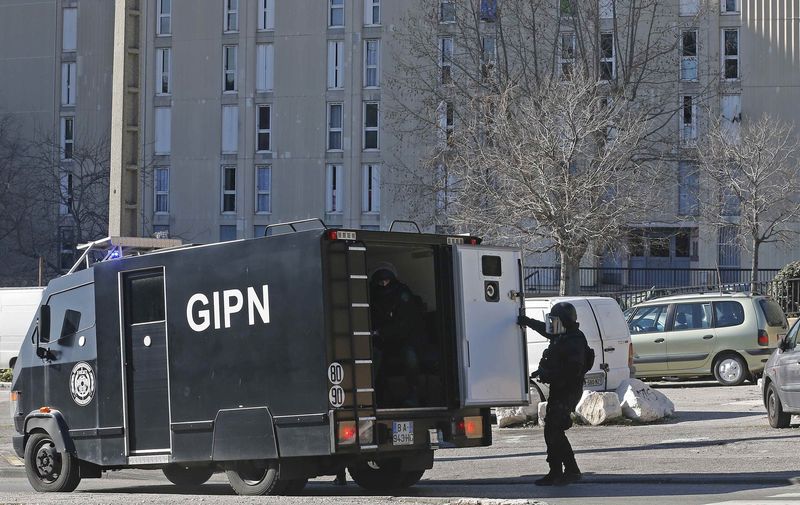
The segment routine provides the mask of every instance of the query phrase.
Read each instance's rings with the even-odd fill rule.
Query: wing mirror
[[[791,348],[790,347],[789,339],[789,335],[788,335],[782,339],[778,347],[782,351],[786,351]]]

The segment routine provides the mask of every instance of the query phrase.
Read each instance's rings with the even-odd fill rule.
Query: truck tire
[[[209,480],[213,474],[213,468],[207,466],[199,467],[189,467],[179,464],[171,464],[163,468],[163,473],[168,480],[177,486],[182,487],[196,487],[200,486]]]
[[[713,371],[714,377],[721,385],[728,386],[736,386],[741,384],[747,379],[749,372],[747,365],[743,358],[737,354],[729,352],[718,356],[714,359]]]
[[[767,409],[769,423],[772,428],[787,428],[790,426],[791,414],[784,412],[775,384],[771,382],[768,387],[765,401]]]
[[[421,478],[425,470],[400,471],[400,460],[384,460],[379,462],[371,461],[362,461],[348,467],[348,470],[355,483],[361,487],[371,491],[384,491],[407,488],[417,483]]]
[[[49,434],[42,432],[36,432],[30,435],[25,448],[24,459],[26,475],[32,487],[39,492],[70,492],[76,489],[81,480],[78,460],[76,456],[68,452],[59,452]]]
[[[229,481],[230,486],[238,495],[255,496],[277,494],[279,486],[278,473],[278,464],[277,460],[270,460],[266,461],[247,461],[237,462],[226,470],[226,475]]]

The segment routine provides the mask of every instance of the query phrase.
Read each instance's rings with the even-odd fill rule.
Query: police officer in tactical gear
[[[550,384],[550,394],[547,404],[545,419],[544,436],[547,448],[547,459],[550,469],[548,474],[534,483],[541,486],[563,485],[580,480],[581,476],[572,448],[565,434],[572,424],[571,416],[582,394],[585,370],[586,355],[588,346],[585,336],[579,329],[575,307],[567,302],[560,302],[553,306],[550,313],[546,315],[546,323],[520,315],[518,321],[521,326],[527,326],[549,339],[550,344],[543,354],[537,371],[540,381]]]

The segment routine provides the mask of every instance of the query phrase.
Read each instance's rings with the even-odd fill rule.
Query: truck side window
[[[50,307],[51,315],[50,335],[41,335],[40,342],[44,343],[57,341],[63,338],[72,336],[80,331],[91,327],[95,325],[94,308],[94,284],[90,284],[57,293],[49,297],[47,303]]]
[[[485,276],[491,276],[498,277],[502,276],[501,259],[499,256],[491,256],[487,255],[481,257],[482,265],[482,274]]]

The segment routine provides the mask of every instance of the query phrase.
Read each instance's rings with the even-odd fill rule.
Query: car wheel
[[[713,372],[714,376],[719,383],[726,386],[733,386],[742,384],[747,379],[749,372],[745,362],[738,354],[726,354],[718,356],[714,363]]]
[[[172,464],[163,468],[163,472],[166,478],[175,485],[182,487],[196,487],[201,485],[208,481],[213,474],[213,468],[209,467],[189,467],[178,464]]]
[[[770,383],[767,391],[766,404],[769,423],[773,428],[786,428],[790,426],[791,415],[783,411],[783,408],[774,383]]]
[[[226,470],[226,475],[229,481],[230,486],[238,495],[255,496],[273,494],[277,493],[278,481],[278,462],[275,460],[267,461],[246,461],[238,462]]]
[[[25,449],[24,459],[26,475],[32,487],[39,492],[72,492],[80,482],[79,462],[76,456],[67,452],[59,452],[49,433],[36,432],[31,435],[27,442]]]

